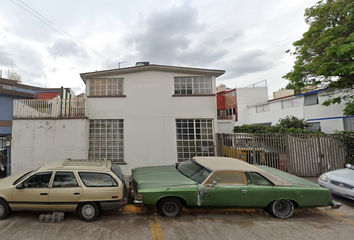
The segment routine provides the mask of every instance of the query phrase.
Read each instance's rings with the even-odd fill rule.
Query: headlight
[[[324,174],[323,174],[318,178],[321,180],[325,182],[329,181],[328,180],[328,177]]]

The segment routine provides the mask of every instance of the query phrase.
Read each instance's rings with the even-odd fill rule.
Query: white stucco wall
[[[87,158],[88,144],[86,140],[88,137],[88,119],[17,119],[13,119],[12,137],[11,146],[11,174],[15,174],[24,171],[35,169],[48,162],[58,160],[69,158],[78,159],[83,159]]]
[[[344,104],[339,104],[327,106],[323,106],[322,103],[328,98],[320,94],[318,95],[319,103],[317,104],[308,106],[304,106],[304,96],[285,98],[287,99],[276,100],[268,102],[260,102],[259,104],[255,104],[248,107],[249,124],[255,124],[259,123],[272,122],[273,125],[277,123],[280,118],[284,118],[287,116],[294,116],[298,118],[307,120],[310,123],[319,122],[321,126],[321,131],[328,133],[332,133],[336,130],[340,131],[344,130],[343,123],[343,110],[345,106]],[[281,100],[294,99],[294,98],[301,99],[301,105],[296,107],[282,109]],[[270,104],[270,111],[264,112],[256,113],[256,107],[263,104]]]
[[[196,119],[213,119],[214,129],[214,134],[216,131],[216,96],[173,96],[174,92],[174,77],[187,75],[176,72],[147,71],[142,72],[108,76],[111,78],[124,78],[124,94],[127,97],[110,98],[104,97],[105,98],[87,97],[87,114],[90,119],[124,119],[124,156],[126,165],[121,165],[124,174],[130,174],[132,168],[142,166],[170,164],[175,164],[177,160],[176,131],[176,125],[175,120],[181,118]],[[212,82],[212,89],[215,89],[215,80],[213,77]],[[193,76],[188,73],[187,76]]]
[[[248,111],[248,106],[254,104],[262,102],[266,102],[268,99],[268,87],[254,87],[252,88],[236,88],[237,106],[238,117],[238,121],[234,124],[239,126],[245,124],[249,124],[250,120],[249,117],[250,115]]]

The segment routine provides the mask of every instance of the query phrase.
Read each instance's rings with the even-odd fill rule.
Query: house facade
[[[298,95],[293,95],[249,105],[247,106],[248,110],[248,124],[255,124],[274,125],[282,118],[289,116],[294,116],[301,119],[305,119],[310,125],[310,129],[317,130],[327,133],[333,133],[333,131],[354,130],[354,117],[345,117],[343,114],[344,104],[338,104],[327,106],[323,106],[322,103],[328,99],[323,88],[319,90],[311,91]]]
[[[84,116],[73,116],[49,118],[39,117],[35,119],[23,118],[14,118],[13,141],[13,173],[29,167],[23,164],[30,163],[33,168],[46,162],[70,157],[95,159],[106,158],[121,166],[125,174],[130,174],[131,168],[142,166],[172,164],[189,158],[196,155],[203,156],[215,156],[215,137],[217,117],[215,79],[225,72],[221,70],[216,70],[158,65],[143,63],[133,67],[85,73],[79,74],[86,85],[85,110]],[[18,149],[24,149],[30,152],[16,151]],[[40,149],[35,146],[45,146]]]

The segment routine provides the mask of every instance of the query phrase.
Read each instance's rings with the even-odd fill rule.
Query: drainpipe
[[[61,87],[60,101],[60,116],[62,116],[62,106],[63,92],[63,87]]]

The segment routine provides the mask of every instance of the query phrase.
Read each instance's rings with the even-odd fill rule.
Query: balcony
[[[33,100],[28,99],[24,100],[14,100],[13,113],[13,118],[70,118],[85,117],[85,99],[78,99],[37,99]]]

